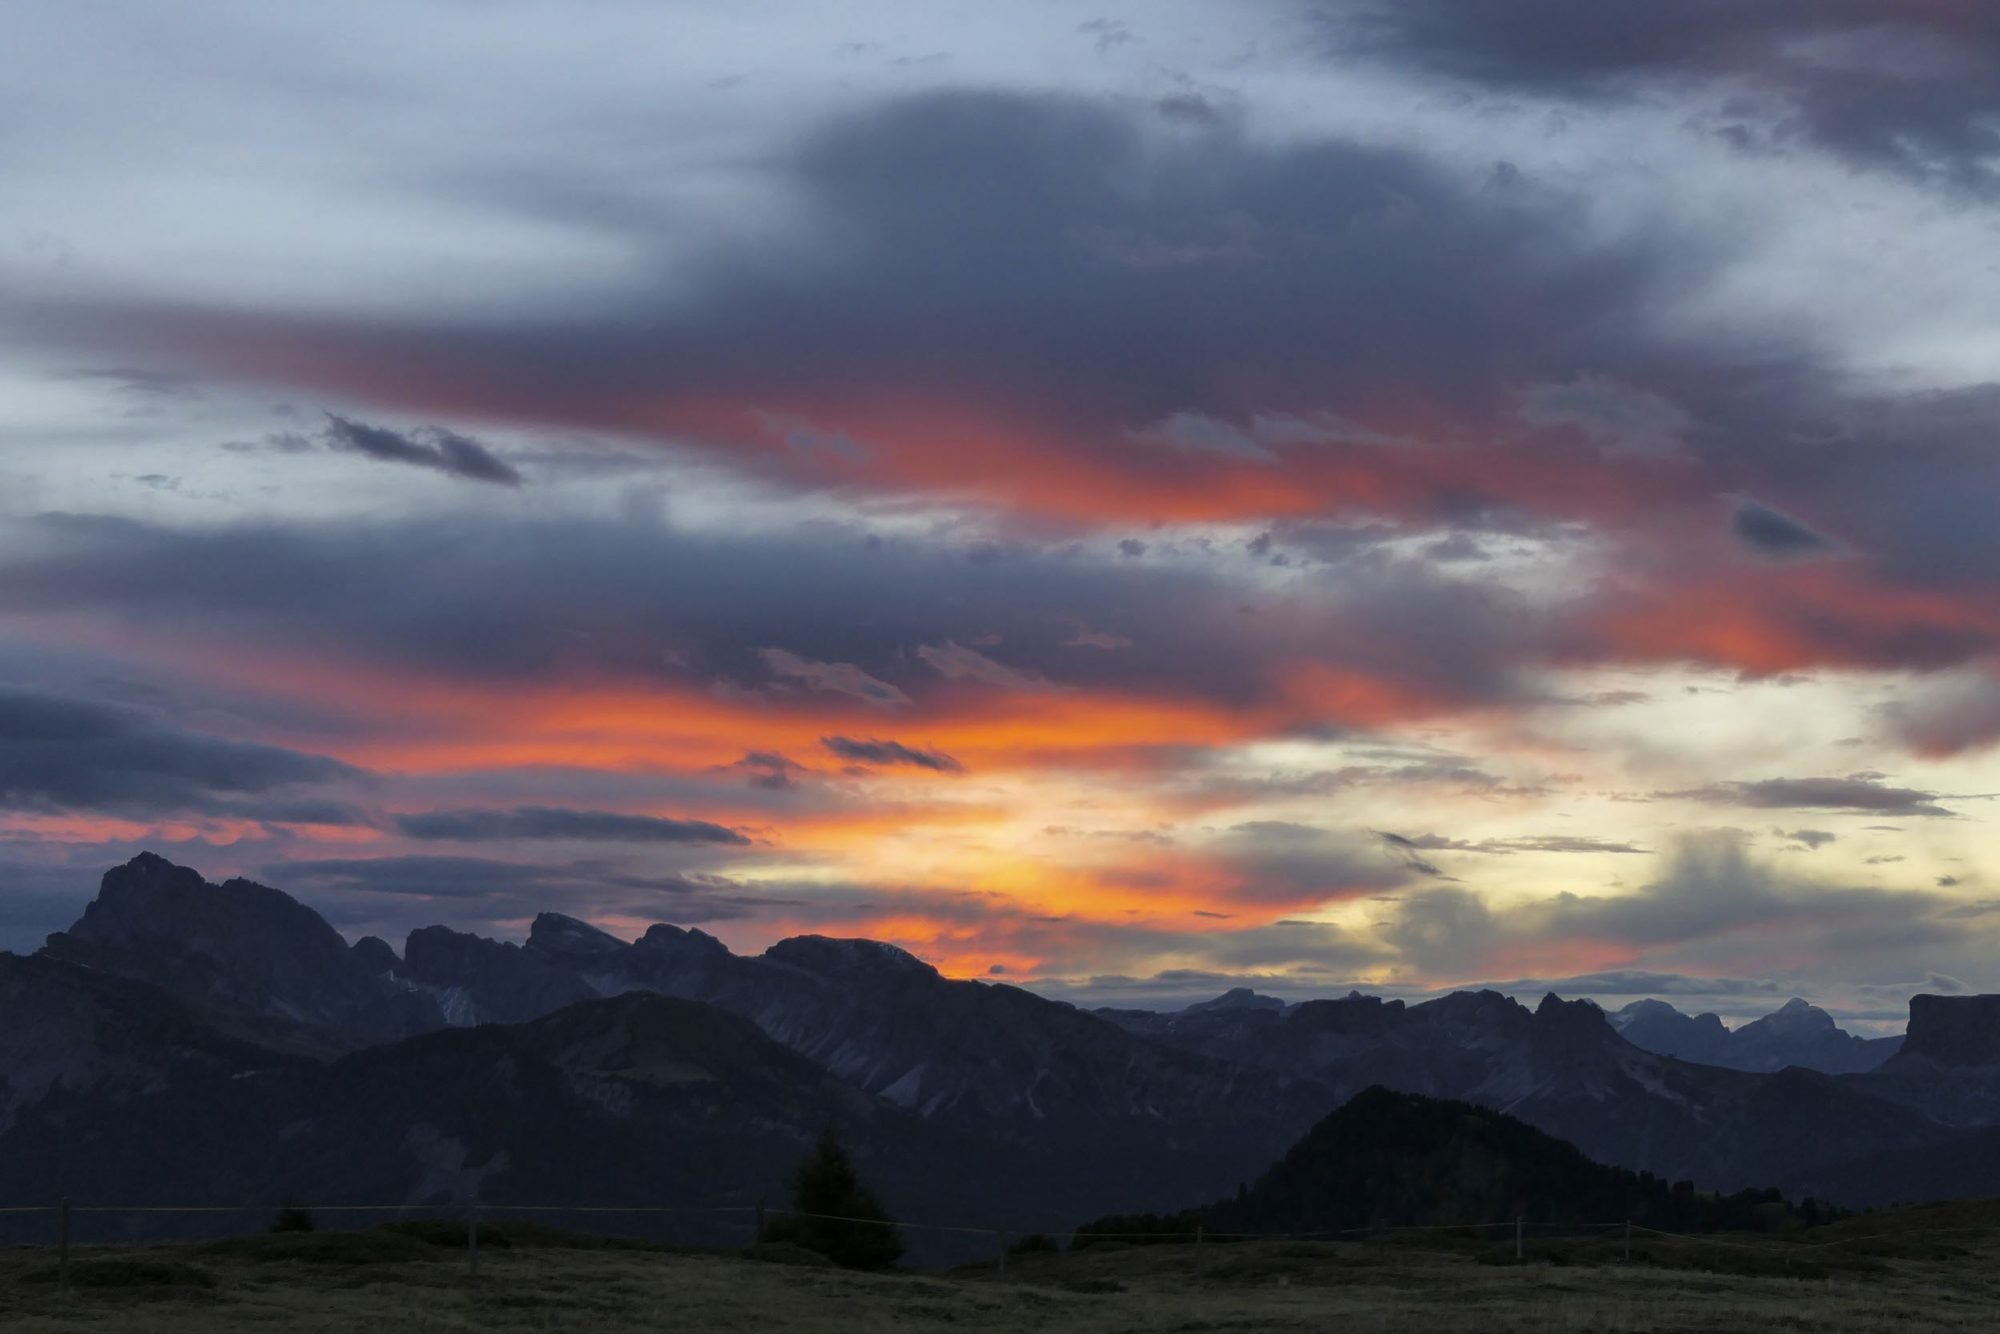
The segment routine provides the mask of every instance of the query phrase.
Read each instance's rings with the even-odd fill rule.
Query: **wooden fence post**
[[[1195,1268],[1199,1271],[1202,1267],[1203,1255],[1203,1248],[1205,1237],[1205,1225],[1198,1221],[1195,1234],[1194,1245]]]
[[[479,1274],[479,1232],[480,1210],[476,1201],[470,1208],[468,1227],[468,1271],[470,1277],[476,1279]]]
[[[56,1212],[57,1217],[58,1281],[59,1296],[66,1300],[70,1290],[70,1203],[68,1197],[62,1197],[59,1201]]]
[[[1515,1242],[1515,1257],[1517,1261],[1524,1259],[1523,1244],[1524,1217],[1517,1215]]]
[[[1629,1218],[1625,1221],[1624,1234],[1624,1263],[1631,1264],[1632,1223]]]
[[[998,1250],[997,1255],[997,1272],[1000,1277],[1005,1277],[1007,1273],[1008,1243],[1008,1234],[1004,1230],[996,1233]]]
[[[766,1235],[766,1201],[760,1198],[756,1204],[755,1213],[755,1229],[752,1242],[753,1246],[762,1244]]]

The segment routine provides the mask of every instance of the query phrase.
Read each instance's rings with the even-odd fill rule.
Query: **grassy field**
[[[0,1325],[23,1334],[54,1330],[459,1332],[570,1331],[1044,1331],[1048,1334],[1361,1330],[1495,1334],[1511,1331],[1988,1331],[2000,1326],[2000,1207],[1956,1205],[1864,1217],[1814,1235],[1825,1241],[1892,1233],[1890,1238],[1783,1256],[1752,1237],[1727,1246],[1641,1237],[1628,1266],[1618,1238],[1531,1244],[1526,1264],[1513,1262],[1511,1241],[1381,1245],[1273,1242],[1121,1249],[1015,1257],[1003,1278],[989,1267],[942,1274],[861,1274],[770,1259],[602,1244],[541,1229],[484,1246],[479,1278],[468,1277],[463,1251],[406,1231],[266,1235],[213,1243],[78,1248],[68,1298],[58,1293],[50,1253],[27,1248],[0,1255]]]

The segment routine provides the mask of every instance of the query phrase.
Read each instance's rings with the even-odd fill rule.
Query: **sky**
[[[1094,1004],[1175,1004],[1240,984],[1288,997],[1488,984],[1752,1016],[1805,994],[1864,1030],[1898,1026],[1910,993],[2000,990],[2000,525],[2000,10],[1971,0],[1206,0],[724,4],[708,0],[353,0],[338,6],[17,0],[0,54],[0,835],[0,948],[33,949],[137,849],[292,891],[353,938],[439,922],[515,940],[547,909],[633,936],[654,920],[702,927],[742,951],[803,931],[891,940],[944,969]]]

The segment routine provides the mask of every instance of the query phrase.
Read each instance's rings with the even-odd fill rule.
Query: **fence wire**
[[[1529,1232],[1571,1235],[1623,1230],[1628,1237],[1643,1236],[1699,1246],[1723,1247],[1776,1256],[1826,1250],[1869,1243],[2000,1232],[2000,1223],[1907,1230],[1814,1240],[1753,1240],[1713,1233],[1670,1232],[1628,1220],[1581,1223],[1538,1222],[1524,1218],[1424,1225],[1367,1225],[1339,1229],[1211,1231],[1202,1226],[1170,1231],[1094,1231],[1064,1227],[1042,1229],[1000,1228],[989,1225],[867,1218],[803,1211],[787,1206],[564,1205],[473,1202],[311,1205],[299,1203],[224,1205],[78,1205],[66,1203],[0,1207],[0,1216],[200,1216],[269,1214],[298,1209],[312,1215],[413,1214],[477,1220],[493,1215],[734,1217],[740,1221],[791,1218],[943,1234],[991,1236],[1000,1239],[1067,1235],[1074,1241],[1176,1241],[1196,1245],[1209,1241],[1376,1239],[1411,1234],[1512,1231],[1518,1238]]]

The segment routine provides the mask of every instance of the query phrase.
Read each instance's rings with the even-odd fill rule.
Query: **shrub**
[[[278,1210],[271,1223],[268,1230],[273,1233],[311,1232],[316,1230],[316,1221],[308,1210],[295,1201],[288,1201]]]

